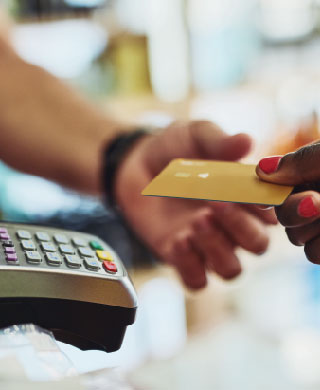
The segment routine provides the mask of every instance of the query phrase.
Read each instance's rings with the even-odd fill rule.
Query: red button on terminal
[[[113,262],[108,261],[104,261],[103,264],[104,269],[108,272],[113,272],[113,273],[117,272],[117,268],[115,263]]]

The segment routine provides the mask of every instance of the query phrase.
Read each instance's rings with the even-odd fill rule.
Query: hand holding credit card
[[[174,159],[169,164],[161,173],[152,180],[142,192],[142,195],[206,200],[256,204],[271,206],[278,206],[283,203],[293,190],[293,186],[287,186],[264,182],[257,177],[255,170],[257,165],[249,165],[236,162],[189,159]]]

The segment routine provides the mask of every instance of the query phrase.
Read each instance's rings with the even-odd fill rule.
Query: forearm
[[[120,125],[108,118],[70,88],[40,68],[26,64],[3,42],[0,42],[0,127],[1,131],[0,152],[0,158],[13,167],[25,172],[46,177],[80,191],[97,194],[101,191],[100,179],[101,155],[109,140],[113,138],[120,131]]]

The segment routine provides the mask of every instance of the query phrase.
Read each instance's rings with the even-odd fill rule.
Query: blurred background
[[[229,133],[248,132],[255,140],[257,145],[247,161],[256,162],[261,155],[286,153],[319,138],[320,82],[320,0],[0,0],[3,12],[0,23],[18,53],[27,61],[41,66],[81,91],[105,110],[124,121],[146,126],[164,126],[177,119],[206,119],[215,121]],[[96,233],[116,248],[131,270],[139,295],[140,305],[136,324],[130,328],[123,347],[119,352],[107,355],[97,352],[81,352],[69,346],[63,347],[78,369],[83,371],[116,366],[129,373],[131,380],[146,389],[194,390],[273,389],[320,389],[320,268],[307,263],[302,250],[290,246],[281,227],[271,229],[272,241],[270,252],[257,259],[241,252],[245,272],[237,281],[224,283],[213,276],[207,289],[197,294],[185,291],[171,270],[162,266],[145,267],[149,260],[142,250],[135,249],[134,244],[119,221],[109,213],[97,199],[81,196],[46,180],[21,174],[2,164],[0,168],[0,208],[3,219],[51,225]]]

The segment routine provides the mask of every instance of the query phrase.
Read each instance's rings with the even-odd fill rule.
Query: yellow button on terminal
[[[103,251],[100,250],[96,251],[96,252],[99,260],[104,261],[114,261],[114,259],[112,255],[109,251]]]

